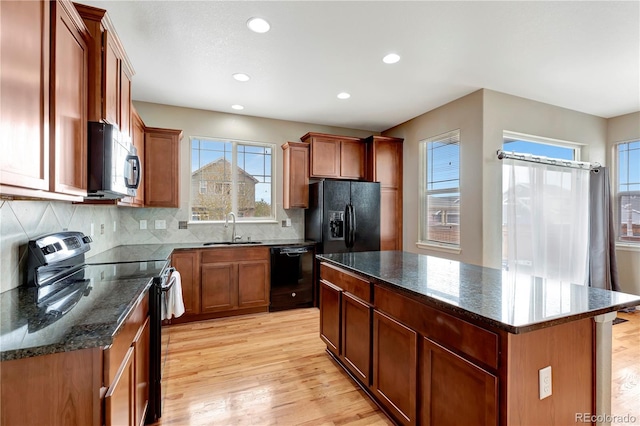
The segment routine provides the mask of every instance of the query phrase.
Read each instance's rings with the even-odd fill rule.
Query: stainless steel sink
[[[233,242],[229,241],[223,241],[219,242],[208,242],[203,244],[204,246],[223,245],[251,245],[262,244],[262,242],[258,241],[237,241]]]

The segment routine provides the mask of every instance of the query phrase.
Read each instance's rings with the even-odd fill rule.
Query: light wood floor
[[[164,409],[159,425],[388,425],[392,424],[368,398],[328,356],[318,334],[319,311],[313,308],[275,313],[251,315],[172,326],[163,329],[163,339],[169,338],[169,355],[163,374]],[[629,321],[613,326],[613,386],[612,413],[618,415],[630,414],[636,416],[640,425],[640,311],[633,314],[618,314]]]

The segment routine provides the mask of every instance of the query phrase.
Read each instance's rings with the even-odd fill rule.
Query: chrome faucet
[[[226,215],[225,220],[225,228],[229,227],[228,226],[228,220],[230,215],[232,218],[232,237],[231,241],[234,242],[241,239],[243,237],[240,235],[236,235],[236,215],[234,212],[230,212]]]

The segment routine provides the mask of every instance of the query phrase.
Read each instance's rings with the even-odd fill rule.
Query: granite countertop
[[[146,260],[167,260],[174,250],[233,248],[264,246],[307,246],[317,244],[313,241],[294,239],[290,240],[264,240],[251,244],[239,244],[225,245],[222,241],[217,244],[205,246],[203,242],[185,243],[181,243],[126,245],[118,246],[87,258],[85,263],[92,264],[102,264],[124,262],[134,262]]]
[[[502,271],[440,258],[397,251],[319,254],[318,259],[329,262],[369,277],[372,281],[392,288],[415,299],[420,300],[471,319],[477,320],[511,333],[520,333],[618,310],[625,307],[640,305],[640,296],[611,291],[585,286],[548,280],[531,276],[512,277]]]

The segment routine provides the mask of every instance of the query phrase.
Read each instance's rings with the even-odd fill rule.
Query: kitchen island
[[[624,415],[610,412],[611,326],[616,310],[640,304],[640,297],[621,293],[527,276],[511,277],[499,270],[405,252],[390,251],[317,255],[320,266],[320,333],[328,352],[390,417],[401,424],[481,424],[502,425],[575,424],[580,414]]]

